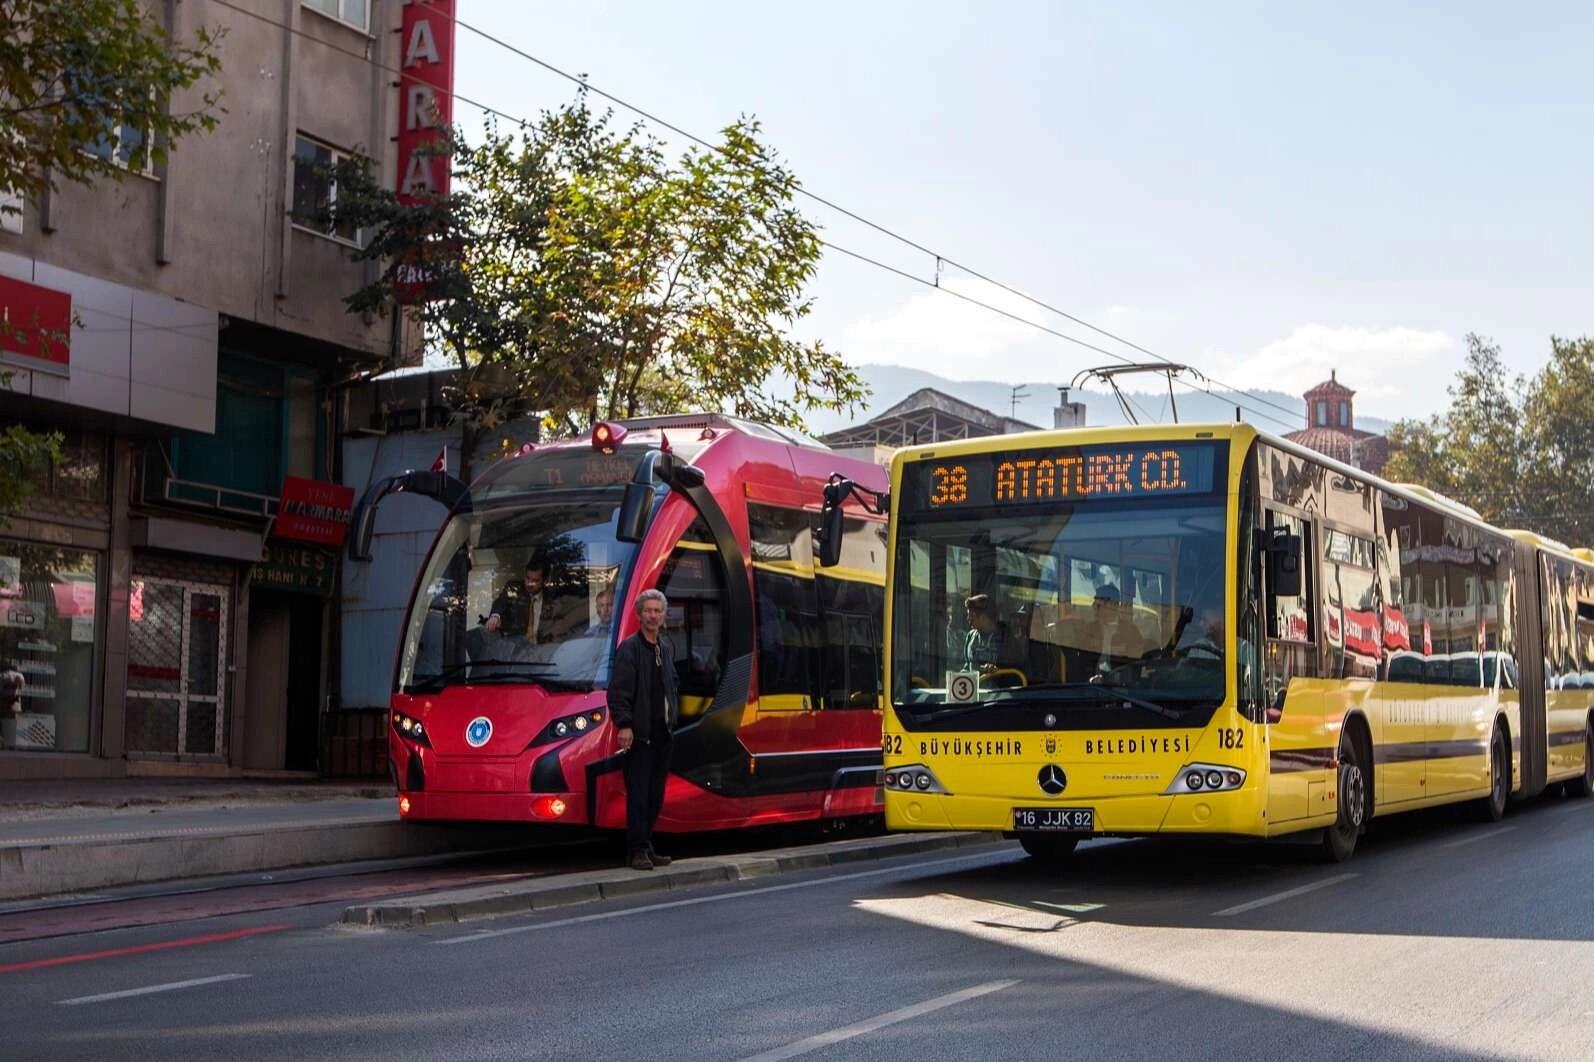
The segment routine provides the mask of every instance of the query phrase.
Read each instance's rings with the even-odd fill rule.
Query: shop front
[[[23,674],[21,694],[10,706],[0,706],[0,746],[11,751],[90,753],[100,647],[103,552],[0,538],[0,662]]]

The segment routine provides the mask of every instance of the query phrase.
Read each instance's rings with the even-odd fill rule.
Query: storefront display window
[[[88,752],[99,621],[99,555],[94,552],[0,540],[0,665],[12,664],[26,679],[19,698],[11,705],[0,705],[0,747],[18,750]]]

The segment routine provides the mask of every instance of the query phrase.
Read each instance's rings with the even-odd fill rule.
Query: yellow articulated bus
[[[1594,786],[1594,553],[1486,524],[1470,509],[1419,488],[1389,483],[1243,424],[1076,429],[904,448],[892,462],[887,600],[883,779],[887,825],[900,830],[978,829],[1014,834],[1032,856],[1061,859],[1088,836],[1190,834],[1268,837],[1318,831],[1328,858],[1346,860],[1373,816],[1469,800],[1489,819],[1553,784],[1585,797]],[[828,493],[820,560],[829,562],[833,527],[852,484],[834,478]]]

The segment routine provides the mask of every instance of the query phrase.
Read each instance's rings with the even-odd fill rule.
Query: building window
[[[334,225],[328,219],[328,214],[337,201],[337,188],[333,170],[349,156],[339,150],[299,134],[295,147],[292,216],[296,225],[326,235],[351,242],[357,242],[358,232],[348,223]]]
[[[20,673],[24,682],[8,704],[0,703],[0,747],[39,751],[87,752],[89,745],[98,630],[99,553],[0,540],[0,668]]]
[[[1319,399],[1316,403],[1316,424],[1319,426],[1328,426],[1327,402]]]
[[[362,30],[369,30],[369,0],[303,0],[304,6],[320,13],[348,24]]]
[[[1350,426],[1349,408],[1348,402],[1341,400],[1338,405],[1339,426],[1347,428]]]

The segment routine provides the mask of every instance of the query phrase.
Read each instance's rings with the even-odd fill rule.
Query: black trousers
[[[666,736],[647,744],[637,740],[626,754],[623,770],[627,793],[627,847],[629,852],[652,851],[651,834],[662,807],[668,774],[672,741]]]

